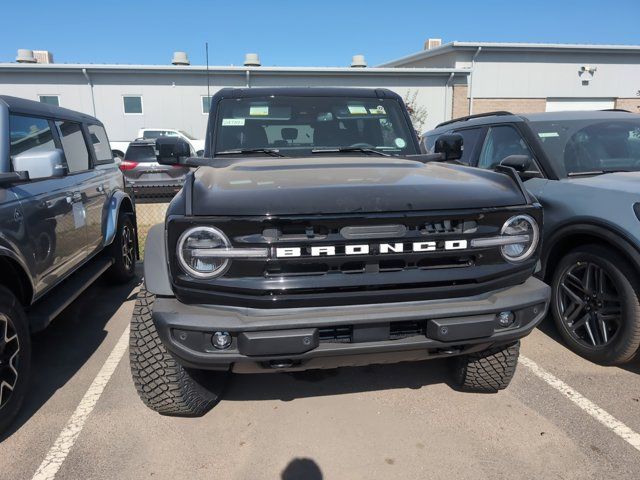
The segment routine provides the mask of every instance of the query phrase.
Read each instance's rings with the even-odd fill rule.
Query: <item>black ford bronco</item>
[[[188,158],[189,147],[176,138],[158,141],[159,163],[198,166],[169,206],[165,223],[152,228],[146,240],[144,264],[145,287],[140,292],[132,319],[130,359],[134,382],[144,403],[164,415],[201,415],[215,403],[228,372],[275,372],[455,357],[455,383],[461,389],[491,393],[507,387],[515,371],[521,338],[527,335],[547,313],[549,287],[533,277],[540,250],[541,207],[524,189],[514,169],[498,165],[497,171],[483,171],[451,163],[462,154],[458,137],[440,138],[436,154],[420,155],[418,140],[400,96],[388,90],[314,88],[223,89],[212,98],[204,157]]]

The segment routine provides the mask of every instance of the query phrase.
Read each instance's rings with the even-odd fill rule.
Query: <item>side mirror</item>
[[[61,177],[65,175],[67,170],[65,165],[63,152],[59,149],[45,151],[33,151],[20,154],[13,157],[13,166],[15,171],[20,172],[27,172],[30,180]]]
[[[455,134],[443,134],[436,139],[434,147],[434,152],[442,155],[445,161],[458,160],[462,157],[463,147],[463,139],[461,135],[453,133]]]
[[[180,165],[184,163],[184,159],[190,157],[191,153],[190,145],[183,139],[179,137],[161,137],[156,140],[156,148],[158,152],[157,159],[158,163],[165,165]]]
[[[501,165],[513,168],[515,170],[520,173],[527,171],[531,165],[531,158],[527,155],[511,155],[504,158],[500,163]]]

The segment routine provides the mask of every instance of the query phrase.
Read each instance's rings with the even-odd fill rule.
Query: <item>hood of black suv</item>
[[[419,162],[398,158],[342,157],[267,159],[248,159],[223,167],[201,167],[195,172],[193,187],[193,214],[198,215],[279,215],[413,211],[500,207],[524,204],[526,200],[519,188],[508,176],[498,173],[449,164]]]

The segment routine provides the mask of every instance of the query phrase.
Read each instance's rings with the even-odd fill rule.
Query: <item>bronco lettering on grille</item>
[[[333,245],[313,246],[309,249],[303,251],[302,247],[280,247],[276,248],[276,258],[292,258],[306,256],[314,257],[343,255],[347,256],[352,255],[368,255],[372,253],[372,246],[365,244],[355,244],[351,245],[346,245],[341,249]],[[467,240],[448,240],[443,242],[428,241],[422,242],[414,242],[410,244],[400,243],[382,243],[375,246],[375,253],[383,254],[404,253],[414,253],[440,251],[462,250],[468,248],[468,244]]]

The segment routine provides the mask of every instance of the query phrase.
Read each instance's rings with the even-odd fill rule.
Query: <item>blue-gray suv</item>
[[[137,251],[137,241],[134,202],[125,191],[123,177],[112,155],[104,126],[95,118],[66,109],[14,97],[0,96],[0,431],[7,426],[18,410],[26,392],[29,374],[31,349],[30,334],[41,330],[84,289],[105,272],[116,282],[127,282],[133,278]]]
[[[421,137],[421,146],[426,153],[439,152],[457,142],[463,148],[446,152],[447,159],[486,169],[492,169],[502,163],[516,168],[526,187],[543,205],[545,218],[540,275],[552,286],[551,311],[560,334],[571,349],[592,361],[604,364],[621,364],[638,357],[640,339],[640,115],[622,111],[597,111],[520,114],[497,112],[466,117],[443,123]]]

